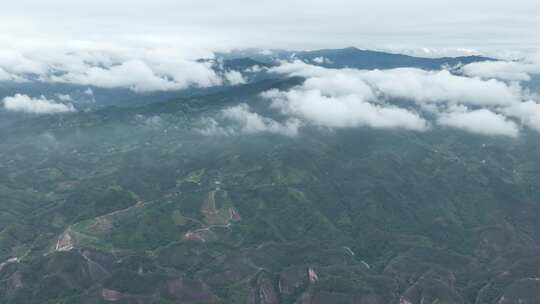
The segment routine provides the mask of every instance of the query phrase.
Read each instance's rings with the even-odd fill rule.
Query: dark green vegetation
[[[223,108],[244,100],[256,108],[265,108],[257,94],[272,87],[283,88],[299,83],[300,79],[258,82],[214,95],[181,99],[137,108],[107,108],[93,112],[38,117],[0,129],[0,262],[0,297],[2,303],[401,303],[536,303],[540,297],[540,136],[524,132],[518,139],[491,138],[443,129],[422,133],[362,128],[332,131],[305,127],[296,138],[265,134],[226,136],[204,136],[196,131],[202,117],[213,116]]]

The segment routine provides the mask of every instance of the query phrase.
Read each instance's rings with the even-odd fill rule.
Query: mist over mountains
[[[393,304],[539,304],[540,294],[540,4],[539,0],[369,1],[337,0],[214,1],[158,0],[20,0],[1,3],[0,21],[0,304]]]
[[[47,56],[24,53],[2,57],[0,95],[0,299],[6,303],[430,303],[535,303],[539,297],[540,209],[540,99],[538,95],[538,58],[533,55],[516,61],[480,56],[426,58],[352,48],[309,51],[263,50],[252,49],[187,56],[160,49],[81,49]]]
[[[75,65],[60,65],[52,61],[22,57],[19,64],[2,67],[10,73],[10,81],[4,81],[1,92],[5,111],[28,113],[65,112],[90,110],[107,106],[137,106],[182,96],[197,96],[222,92],[248,85],[270,80],[297,77],[305,79],[305,84],[286,92],[271,91],[263,92],[270,102],[270,107],[297,120],[296,128],[305,123],[329,127],[349,127],[364,126],[390,128],[401,127],[425,132],[433,125],[457,128],[481,134],[516,137],[522,128],[539,129],[536,119],[540,112],[534,90],[537,62],[535,57],[518,62],[499,60],[479,56],[426,58],[348,48],[341,49],[296,52],[280,50],[242,50],[216,54],[207,59],[184,60],[182,64],[167,65],[175,56],[161,58],[162,50],[146,50],[139,59],[135,53],[124,53],[123,57],[116,53],[103,50],[65,53]],[[32,71],[21,67],[38,67]]]

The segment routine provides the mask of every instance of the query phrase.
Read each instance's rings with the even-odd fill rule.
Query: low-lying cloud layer
[[[471,132],[486,135],[503,135],[513,137],[517,137],[519,130],[516,124],[500,114],[495,113],[487,109],[469,110],[465,107],[461,106],[445,113],[441,113],[438,119],[438,123],[441,125],[465,130]]]
[[[540,53],[536,53],[528,56],[522,60],[516,61],[490,61],[473,63],[466,65],[461,69],[464,74],[470,76],[477,76],[486,79],[494,78],[511,81],[527,81],[531,80],[531,74],[540,75]]]
[[[540,74],[540,55],[534,55],[519,61],[490,61],[470,64],[450,70],[431,71],[409,68],[382,70],[330,69],[298,61],[284,62],[266,72],[289,76],[299,76],[306,79],[303,84],[286,91],[268,91],[261,96],[269,101],[270,109],[287,118],[284,122],[261,116],[244,105],[225,110],[218,119],[207,123],[207,133],[248,133],[265,132],[295,136],[301,126],[312,125],[331,128],[371,127],[388,129],[397,128],[422,132],[436,126],[459,129],[477,134],[516,137],[526,128],[540,132],[540,105],[537,97],[523,88],[523,83],[532,80],[531,75]],[[32,78],[47,82],[69,83],[106,88],[128,88],[138,92],[176,90],[191,87],[208,87],[218,85],[239,85],[247,83],[247,79],[238,71],[215,72],[210,61],[197,61],[198,57],[213,57],[213,53],[202,50],[179,51],[177,47],[160,44],[131,45],[108,43],[77,42],[63,46],[53,45],[37,52],[31,47],[18,50],[0,50],[0,81],[27,81]],[[34,98],[24,95],[16,95],[3,100],[3,105],[6,110],[33,113],[55,113],[75,111],[69,96],[57,96],[56,101],[42,97]],[[223,128],[221,122],[233,123],[233,128]],[[314,63],[325,62],[326,58],[315,58]]]
[[[56,102],[52,100],[49,100],[42,96],[38,98],[33,98],[29,96],[20,94],[16,94],[16,95],[4,98],[2,101],[4,108],[9,111],[18,112],[30,113],[35,114],[51,114],[71,112],[75,112],[75,109],[72,104],[67,104]]]
[[[230,85],[237,85],[244,84],[247,82],[246,80],[240,72],[236,71],[229,71],[225,73],[225,78]]]
[[[270,118],[264,117],[252,111],[247,104],[241,104],[236,106],[227,108],[220,112],[217,118],[220,122],[213,118],[206,118],[202,120],[203,127],[197,130],[204,135],[227,135],[244,134],[267,133],[279,134],[292,137],[297,135],[301,122],[297,119],[290,119],[282,123]]]
[[[287,92],[273,91],[266,92],[263,96],[272,100],[272,107],[280,110],[283,114],[296,116],[308,121],[316,125],[333,128],[346,128],[363,126],[367,126],[375,128],[401,128],[419,131],[425,131],[428,127],[428,123],[416,113],[400,108],[394,106],[380,105],[373,104],[366,101],[364,96],[358,94],[340,95],[342,96],[323,95],[323,90],[303,88],[294,89]]]
[[[297,61],[293,62],[283,62],[280,66],[273,68],[271,72],[307,78],[303,84],[287,91],[274,90],[263,93],[261,96],[271,101],[270,107],[285,115],[299,119],[305,123],[332,128],[342,128],[364,126],[375,128],[398,128],[419,131],[429,130],[431,124],[462,130],[483,135],[517,137],[521,128],[525,127],[540,132],[540,104],[536,101],[526,99],[531,96],[525,92],[518,83],[510,83],[492,78],[486,79],[456,75],[446,70],[431,71],[409,68],[370,71],[349,69],[328,69]]]
[[[85,41],[69,44],[63,44],[48,46],[44,46],[38,52],[33,48],[25,48],[0,50],[0,80],[7,80],[24,81],[28,79],[36,79],[46,82],[65,83],[94,86],[105,88],[128,88],[138,92],[176,90],[184,89],[191,86],[200,87],[207,87],[222,84],[225,78],[211,69],[210,63],[196,61],[201,57],[212,56],[211,52],[202,50],[182,51],[177,47],[165,45],[138,45],[101,43]],[[232,75],[226,78],[231,82],[239,83],[243,79],[237,75]]]
[[[496,105],[507,105],[517,101],[514,90],[503,82],[494,79],[484,80],[477,78],[464,77],[453,75],[448,70],[434,71],[429,71],[413,68],[402,68],[386,70],[329,69],[311,65],[298,61],[290,63],[284,63],[278,67],[272,69],[273,72],[295,76],[307,77],[306,86],[313,88],[319,87],[327,93],[347,94],[351,92],[372,95],[367,97],[375,96],[413,100],[419,104],[458,103],[481,106]]]

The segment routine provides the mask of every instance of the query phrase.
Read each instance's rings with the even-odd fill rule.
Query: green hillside
[[[482,136],[436,127],[430,133],[364,128],[344,129],[302,128],[296,137],[265,133],[201,134],[205,118],[217,116],[223,108],[245,102],[255,109],[265,109],[258,94],[272,88],[286,88],[303,81],[295,78],[284,80],[266,80],[214,94],[181,99],[135,108],[106,108],[98,111],[39,117],[0,130],[0,262],[0,297],[4,303],[404,303],[448,304],[453,303],[534,303],[540,296],[540,153],[540,137],[525,132],[517,139]]]

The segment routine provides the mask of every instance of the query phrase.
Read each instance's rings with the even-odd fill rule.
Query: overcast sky
[[[1,44],[15,43],[35,47],[42,41],[63,40],[140,40],[159,42],[169,40],[206,48],[219,49],[237,47],[283,48],[307,49],[330,47],[354,46],[370,48],[420,49],[424,48],[498,50],[508,52],[512,50],[534,49],[540,47],[540,0],[455,0],[451,1],[417,0],[402,1],[388,0],[367,1],[351,0],[275,0],[271,1],[237,0],[220,1],[200,0],[195,1],[175,0],[94,0],[90,1],[70,0],[1,0],[0,30]]]

